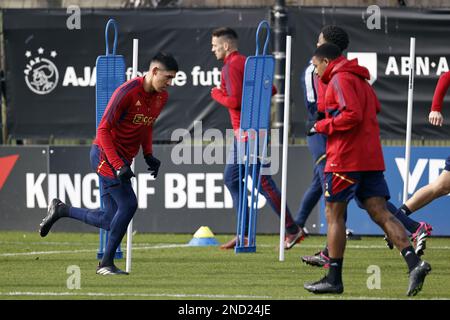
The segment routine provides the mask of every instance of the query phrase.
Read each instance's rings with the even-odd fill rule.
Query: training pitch
[[[257,235],[257,253],[235,254],[232,250],[224,251],[216,247],[190,247],[186,245],[193,235],[149,234],[136,234],[134,238],[132,269],[130,276],[100,276],[95,274],[97,261],[98,234],[51,233],[45,238],[40,238],[38,233],[2,232],[0,236],[0,299],[156,299],[160,300],[179,299],[259,300],[350,299],[408,299],[405,294],[408,284],[406,264],[397,250],[389,250],[381,237],[364,237],[360,240],[347,241],[343,276],[345,292],[341,295],[313,295],[303,289],[303,282],[317,280],[325,274],[325,269],[308,266],[300,262],[300,256],[314,253],[323,246],[326,239],[322,236],[311,236],[285,253],[285,262],[278,262],[278,235]],[[424,257],[432,266],[432,271],[427,277],[422,291],[414,299],[450,299],[450,238],[430,238]],[[216,235],[216,239],[222,243],[230,239],[231,235]],[[119,268],[125,269],[125,262],[123,258],[116,263]]]

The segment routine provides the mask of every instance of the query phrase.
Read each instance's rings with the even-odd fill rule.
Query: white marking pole
[[[133,220],[131,220],[128,226],[127,231],[127,240],[126,261],[126,272],[130,272],[131,270],[132,248],[133,226]],[[132,78],[133,78],[137,77],[138,63],[138,44],[139,40],[137,39],[133,39],[133,51],[132,72]],[[133,171],[134,173],[134,160],[131,167]]]
[[[290,109],[290,79],[291,57],[291,36],[288,35],[286,38],[286,50],[285,73],[285,82],[284,105],[284,116],[283,139],[282,178],[281,212],[280,221],[280,240],[279,261],[284,261],[284,252],[285,230],[286,206],[287,198],[286,200],[287,178],[287,159],[288,155],[289,133],[289,121],[290,117],[289,113]]]
[[[405,203],[408,199],[409,171],[410,171],[411,144],[412,119],[413,107],[413,94],[414,84],[415,62],[415,38],[411,36],[410,41],[410,58],[409,81],[408,93],[407,116],[406,141],[405,146],[405,169],[403,195],[403,203]]]

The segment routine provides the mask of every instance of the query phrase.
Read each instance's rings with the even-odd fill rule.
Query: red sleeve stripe
[[[340,84],[339,86],[339,82],[340,74],[337,74],[332,78],[331,83],[332,84],[334,89],[338,96],[339,109],[346,107],[346,103]]]
[[[229,78],[229,65],[225,65],[223,68],[222,72],[224,80],[225,80],[225,84],[228,96],[232,96],[233,90],[232,85]]]

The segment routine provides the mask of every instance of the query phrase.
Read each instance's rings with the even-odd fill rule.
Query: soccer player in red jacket
[[[235,208],[238,209],[240,184],[242,189],[245,183],[239,180],[239,167],[244,165],[238,164],[237,157],[237,142],[236,138],[239,134],[244,71],[246,57],[238,52],[238,38],[237,34],[233,29],[227,28],[220,28],[213,31],[212,36],[212,51],[218,60],[223,60],[224,65],[221,71],[221,83],[220,88],[213,88],[211,91],[211,97],[217,102],[228,109],[230,115],[231,123],[235,133],[234,144],[230,151],[229,158],[226,165],[224,175],[224,182],[231,194]],[[261,192],[267,200],[279,217],[281,210],[281,194],[270,175],[261,175]],[[287,207],[286,214],[286,231],[285,248],[289,249],[304,238],[303,232],[294,221]],[[223,249],[231,249],[235,248],[237,237],[220,247]]]
[[[53,225],[60,217],[68,217],[79,220],[110,232],[104,255],[97,269],[97,274],[104,275],[128,274],[114,266],[114,255],[124,236],[129,223],[132,219],[137,209],[137,200],[130,181],[134,174],[130,166],[134,158],[142,147],[144,158],[155,179],[160,166],[160,161],[153,156],[152,145],[152,136],[153,124],[167,102],[168,98],[167,87],[171,85],[179,66],[176,61],[171,55],[164,53],[159,53],[151,60],[148,73],[143,77],[138,77],[128,81],[115,90],[108,104],[97,130],[97,134],[90,151],[90,159],[93,170],[98,174],[102,192],[101,197],[105,208],[94,210],[71,207],[65,204],[58,199],[53,199],[50,204],[47,215],[40,225],[40,236],[45,237]]]
[[[314,293],[342,293],[344,289],[342,279],[343,259],[346,241],[344,214],[351,199],[356,198],[363,204],[373,221],[381,227],[404,257],[409,269],[409,286],[407,292],[408,296],[415,295],[421,290],[425,278],[432,266],[419,258],[410,242],[403,226],[386,208],[386,201],[391,197],[383,174],[385,167],[379,133],[377,114],[381,109],[377,96],[367,81],[370,77],[368,70],[358,65],[357,60],[348,60],[341,55],[341,50],[335,44],[327,43],[316,49],[313,58],[313,63],[320,78],[327,86],[323,102],[326,114],[326,119],[310,123],[308,134],[321,133],[327,135],[327,161],[325,169],[325,186],[326,212],[328,227],[327,237],[329,248],[330,265],[328,274],[319,281],[305,284],[305,289]]]

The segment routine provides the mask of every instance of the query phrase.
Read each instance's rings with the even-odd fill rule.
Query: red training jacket
[[[229,112],[232,125],[235,132],[239,131],[240,126],[241,104],[244,72],[246,57],[240,54],[237,50],[225,57],[223,67],[221,71],[221,81],[220,88],[214,88],[211,92],[211,97],[220,104],[227,108]]]
[[[224,65],[221,71],[221,81],[220,88],[213,88],[211,92],[211,96],[214,100],[228,109],[232,125],[236,136],[238,136],[240,125],[241,109],[243,86],[243,82],[246,57],[242,55],[237,51],[234,51],[224,58]],[[272,96],[278,92],[274,86],[272,88]]]
[[[436,86],[432,102],[431,111],[436,111],[441,112],[444,97],[450,85],[450,71],[441,75]]]
[[[379,171],[384,171],[385,167],[379,134],[379,127],[376,114],[382,109],[374,91],[367,81],[370,77],[368,70],[358,65],[357,59],[349,60],[342,56],[330,62],[321,79],[327,86],[324,97],[323,103],[326,113],[326,119],[316,122],[316,131],[327,135],[327,159],[325,172]]]
[[[126,162],[130,164],[139,151],[141,145],[145,156],[152,153],[152,136],[153,124],[157,118],[168,99],[168,92],[159,92],[148,93],[144,90],[143,85],[144,77],[138,77],[126,82],[116,89],[111,97],[97,130],[97,136],[93,143],[99,146],[101,150],[101,160],[97,172],[105,176],[115,177],[108,163],[116,170],[123,166]]]

